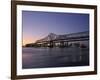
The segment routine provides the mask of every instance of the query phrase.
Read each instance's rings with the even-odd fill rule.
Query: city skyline
[[[77,32],[88,31],[89,29],[89,14],[71,13],[62,13],[58,12],[60,13],[56,12],[58,13],[54,12],[47,12],[31,11],[22,11],[22,19],[23,35],[23,45],[27,44],[28,43],[33,43],[37,40],[42,38],[46,36],[50,33],[54,33],[59,35],[62,34],[76,33]]]

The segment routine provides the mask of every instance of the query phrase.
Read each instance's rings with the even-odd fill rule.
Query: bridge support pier
[[[62,40],[60,43],[60,47],[64,47],[64,42]]]
[[[61,41],[60,43],[60,47],[68,47],[68,42]]]
[[[68,47],[68,42],[65,42],[65,47]]]
[[[53,48],[54,46],[53,41],[48,42],[51,44],[47,47]]]

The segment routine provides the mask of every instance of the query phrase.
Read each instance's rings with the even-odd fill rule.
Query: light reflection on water
[[[89,49],[72,48],[25,48],[25,46],[22,50],[22,63],[23,69],[28,68],[40,68],[55,67],[60,67],[75,66],[82,66],[89,65]]]

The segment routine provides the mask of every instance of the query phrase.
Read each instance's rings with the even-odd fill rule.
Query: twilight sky
[[[33,43],[37,40],[43,38],[49,34],[50,33],[54,33],[59,35],[62,34],[72,33],[84,31],[88,31],[89,29],[89,14],[85,14],[71,13],[60,13],[56,12],[58,13],[52,12],[42,12],[36,11],[38,12],[34,11],[22,11],[22,19],[23,35],[23,45],[27,44],[28,43]]]

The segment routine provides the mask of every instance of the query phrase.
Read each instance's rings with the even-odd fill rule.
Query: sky
[[[74,33],[79,32],[88,31],[89,29],[89,14],[75,13],[68,13],[52,12],[48,12],[32,11],[22,11],[22,28],[23,32],[22,30],[23,38],[23,45],[30,43],[34,43],[35,41],[45,37],[50,33],[54,33],[59,35],[64,34]]]

